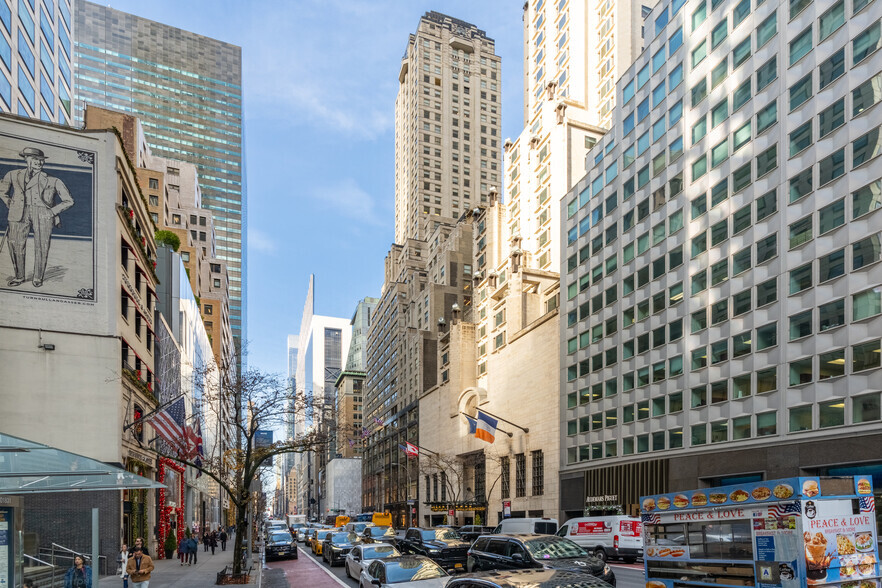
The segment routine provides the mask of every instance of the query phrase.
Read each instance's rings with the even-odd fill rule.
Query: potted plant
[[[165,539],[164,544],[164,550],[166,559],[172,559],[177,548],[177,542],[174,531],[170,529]]]

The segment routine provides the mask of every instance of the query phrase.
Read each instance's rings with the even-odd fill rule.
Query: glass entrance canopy
[[[166,488],[163,484],[96,460],[38,443],[11,436],[0,432],[0,494],[13,494],[135,489]]]

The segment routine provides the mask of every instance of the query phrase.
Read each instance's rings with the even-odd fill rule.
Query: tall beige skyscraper
[[[395,243],[404,244],[407,238],[424,238],[424,220],[433,217],[457,218],[474,206],[487,201],[491,189],[501,186],[501,62],[495,51],[495,42],[474,25],[436,12],[427,12],[420,20],[416,33],[410,35],[399,73],[399,90],[396,101],[396,126]]]

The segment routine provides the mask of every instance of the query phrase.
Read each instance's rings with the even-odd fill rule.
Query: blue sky
[[[286,370],[286,336],[298,332],[310,273],[315,273],[315,313],[350,318],[359,299],[380,294],[384,258],[394,238],[394,103],[398,85],[397,76],[407,41],[424,12],[434,10],[474,23],[496,41],[496,51],[502,58],[502,136],[516,138],[522,125],[522,1],[386,0],[185,0],[111,0],[113,8],[242,46],[245,105],[245,147],[248,194],[248,363],[266,371],[282,373]]]

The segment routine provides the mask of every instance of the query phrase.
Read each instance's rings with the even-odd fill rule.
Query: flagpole
[[[174,398],[162,404],[155,409],[149,413],[136,420],[124,426],[123,431],[124,433],[129,429],[141,422],[151,418],[155,415],[181,398],[187,396],[185,392]]]
[[[486,410],[478,408],[477,410],[497,419],[512,425],[513,426],[525,432],[523,433],[529,433],[529,429],[516,424],[508,420],[498,416]]]
[[[507,434],[510,438],[513,437],[513,433],[506,431],[502,429],[497,426],[496,430],[501,432]],[[466,417],[471,419],[475,418],[463,412],[459,413]],[[489,415],[491,413],[486,413],[486,411],[482,411]],[[501,420],[505,420],[503,419],[498,419]],[[489,416],[493,416],[495,415],[491,415]],[[500,417],[496,417],[494,418],[498,418]],[[507,422],[509,421],[504,421]]]

